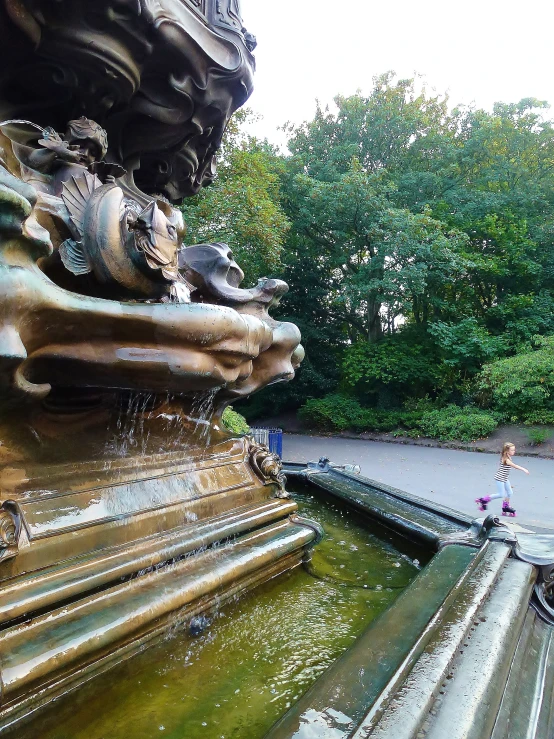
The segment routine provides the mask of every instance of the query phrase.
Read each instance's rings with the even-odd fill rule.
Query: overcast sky
[[[489,0],[380,0],[241,0],[245,25],[258,38],[256,86],[248,105],[265,117],[254,132],[276,142],[282,141],[276,128],[288,120],[300,122],[313,116],[316,98],[327,104],[337,93],[350,94],[358,90],[370,91],[372,76],[394,69],[401,77],[410,77],[417,73],[424,76],[429,89],[449,93],[451,104],[472,104],[490,109],[495,101],[515,102],[524,97],[536,97],[554,103],[554,1],[536,0],[530,2]]]

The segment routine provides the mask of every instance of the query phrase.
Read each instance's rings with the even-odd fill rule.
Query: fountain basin
[[[425,568],[387,612],[369,626],[359,638],[270,730],[265,739],[329,737],[336,739],[443,739],[515,739],[523,736],[548,739],[554,732],[554,609],[551,595],[554,569],[554,536],[520,536],[493,516],[472,522],[464,515],[386,485],[337,470],[324,459],[318,464],[288,465],[287,474],[307,480],[314,489],[409,536],[432,545],[436,553]]]
[[[314,538],[313,530],[285,519],[285,521],[263,529],[221,548],[181,560],[158,571],[154,566],[150,573],[50,612],[46,615],[6,629],[0,637],[4,709],[4,716],[8,717],[12,705],[20,706],[20,700],[33,690],[49,691],[50,696],[65,690],[74,681],[82,683],[85,671],[90,669],[96,673],[121,658],[121,654],[137,649],[167,626],[168,621],[189,617],[191,612],[205,609],[207,600],[217,595],[218,600],[223,601],[261,580],[291,567],[300,562],[304,549]]]
[[[99,392],[100,405],[91,402],[90,409],[78,410],[74,393],[64,394],[51,407],[31,408],[17,414],[17,423],[6,424],[2,449],[5,462],[0,471],[4,501],[0,513],[4,532],[0,547],[0,641],[2,694],[0,704],[0,729],[132,655],[166,632],[169,624],[188,619],[291,568],[297,567],[319,536],[317,528],[296,516],[296,504],[288,499],[272,455],[247,437],[233,438],[217,423],[212,397],[160,399],[155,396],[106,396]]]
[[[208,608],[208,624],[198,637],[189,636],[190,615],[175,620],[167,638],[43,710],[36,720],[44,739],[66,736],[91,739],[127,737],[130,725],[136,739],[155,736],[262,737],[287,707],[347,648],[361,632],[392,604],[417,575],[427,556],[423,549],[377,526],[365,525],[338,505],[323,503],[305,494],[295,498],[301,513],[324,527],[327,536],[312,552],[311,561],[304,567],[295,567],[237,599]],[[13,727],[20,739],[30,738],[38,725],[34,722]]]
[[[424,728],[427,736],[485,739],[515,739],[525,735],[550,739],[553,727],[554,627],[548,584],[554,560],[551,538],[518,541],[512,530],[492,518],[474,522],[465,515],[324,464],[285,465],[293,487],[301,492],[294,501],[266,503],[299,508],[326,531],[327,537],[313,550],[287,554],[270,569],[235,582],[236,588],[198,601],[199,608],[186,607],[161,623],[142,644],[158,642],[141,654],[122,645],[105,676],[92,679],[104,669],[101,659],[50,706],[45,706],[38,717],[12,726],[6,713],[5,736],[31,739],[39,729],[44,739],[124,737],[132,725],[136,739],[160,735],[252,739],[416,739]],[[244,543],[284,540],[307,534],[293,528],[306,521],[293,515],[292,521],[245,536]],[[232,570],[224,548],[204,554],[213,572]],[[148,588],[148,574],[130,583],[137,589]],[[7,633],[17,648],[24,647],[15,630]],[[26,707],[30,711],[37,708],[36,694]],[[271,513],[261,508],[252,515],[266,517]]]

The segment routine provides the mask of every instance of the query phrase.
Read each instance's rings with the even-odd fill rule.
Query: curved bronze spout
[[[282,296],[288,292],[288,285],[280,280],[261,279],[256,287],[248,289],[239,288],[244,278],[244,273],[234,259],[230,247],[223,243],[208,243],[180,248],[178,259],[179,270],[184,275],[188,282],[196,288],[195,299],[235,307],[258,302],[263,307],[266,314],[269,307],[278,304]]]
[[[43,395],[45,385],[124,388],[166,392],[186,392],[224,386],[247,377],[252,370],[252,360],[272,343],[272,331],[266,324],[251,316],[243,316],[224,306],[123,303],[89,298],[67,292],[50,282],[36,267],[28,270],[24,284],[20,280],[21,275],[0,264],[0,289],[4,297],[4,313],[12,314],[4,322],[1,337],[11,333],[12,343],[0,347],[3,357],[0,364],[32,384],[21,389],[31,393],[33,385],[39,385],[38,394]],[[14,344],[19,340],[19,361],[14,368]],[[16,311],[26,303],[26,312]]]

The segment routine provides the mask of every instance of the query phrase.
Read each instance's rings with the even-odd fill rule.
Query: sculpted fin
[[[79,177],[72,176],[70,180],[63,183],[63,187],[61,197],[69,212],[73,224],[81,237],[84,235],[84,218],[87,204],[94,190],[101,186],[102,184],[98,177],[89,173],[88,171],[84,171]]]
[[[68,239],[59,246],[59,252],[63,263],[67,270],[76,275],[89,274],[92,270],[84,252],[82,242],[77,242],[72,239]]]

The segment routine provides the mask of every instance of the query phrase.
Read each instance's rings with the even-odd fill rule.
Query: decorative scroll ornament
[[[488,515],[484,520],[474,520],[471,525],[466,531],[458,532],[440,538],[438,545],[439,550],[451,545],[464,546],[472,547],[477,549],[481,548],[487,540],[496,541],[503,541],[513,546],[518,540],[512,530],[496,517],[492,515]]]
[[[534,588],[534,595],[532,604],[543,620],[554,626],[554,565],[549,566],[545,566],[539,569],[539,576]]]
[[[551,625],[554,625],[554,535],[548,534],[518,534],[514,554],[517,558],[538,568],[538,575],[531,604],[535,609],[541,618]]]
[[[59,0],[0,0],[10,19],[0,26],[0,56],[5,74],[0,89],[0,408],[39,403],[52,391],[79,389],[82,394],[134,390],[152,393],[217,391],[222,404],[247,396],[267,385],[292,379],[303,356],[299,331],[292,323],[274,320],[270,314],[288,288],[282,281],[265,279],[249,290],[240,287],[244,275],[224,243],[184,247],[185,225],[179,204],[213,177],[212,165],[230,114],[245,102],[252,89],[255,60],[250,52],[255,42],[242,25],[239,0]],[[76,110],[87,114],[75,120]]]
[[[276,454],[271,452],[268,447],[251,440],[249,448],[249,455],[250,463],[255,472],[265,485],[277,485],[278,489],[274,497],[284,499],[290,498],[290,495],[286,490],[286,477],[282,470],[282,463],[280,457]]]
[[[18,552],[18,537],[20,525],[19,516],[15,513],[7,509],[8,504],[4,504],[0,510],[0,560],[4,560],[12,558],[16,556]]]

